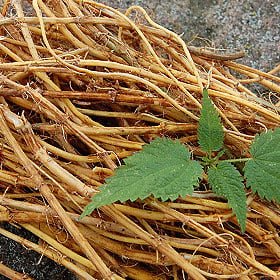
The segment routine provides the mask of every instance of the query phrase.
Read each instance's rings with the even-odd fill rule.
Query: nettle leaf
[[[133,201],[139,198],[144,199],[153,194],[156,198],[160,198],[164,201],[168,199],[174,200],[180,196],[185,196],[193,193],[193,187],[199,184],[198,179],[201,178],[203,170],[199,162],[190,159],[190,153],[188,149],[177,141],[165,138],[157,138],[156,140],[143,146],[143,150],[138,152],[124,160],[126,165],[121,166],[115,170],[115,174],[107,179],[105,184],[99,187],[100,192],[94,195],[90,204],[86,206],[85,210],[81,217],[89,214],[95,209],[104,205],[108,205],[117,201],[123,202],[127,200]]]
[[[200,119],[198,125],[199,125],[198,130],[198,141],[201,148],[205,151],[209,152],[213,151],[217,151],[221,149],[224,139],[223,127],[221,123],[221,119],[214,106],[210,98],[209,98],[207,89],[204,89],[203,92],[202,104],[202,108],[200,111]]]
[[[233,213],[236,214],[237,219],[243,233],[245,231],[246,223],[245,225],[247,209],[246,198],[246,193],[244,189],[243,179],[241,175],[235,167],[231,163],[227,162],[219,162],[219,164],[215,167],[210,168],[208,172],[208,180],[211,188],[217,195],[225,197],[228,201],[229,208],[232,208]]]
[[[273,199],[280,203],[280,128],[278,127],[274,130],[268,130],[268,133],[264,132],[259,135],[256,135],[250,149],[250,152],[253,158],[246,162],[244,169],[245,174],[244,175],[247,180],[247,187],[251,187],[253,192],[257,192],[260,197],[264,199],[264,197],[270,201]]]

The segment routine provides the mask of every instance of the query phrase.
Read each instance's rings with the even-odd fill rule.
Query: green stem
[[[238,159],[234,159],[222,160],[218,160],[221,162],[228,162],[232,163],[237,162],[245,162],[253,159],[251,158],[242,158]]]

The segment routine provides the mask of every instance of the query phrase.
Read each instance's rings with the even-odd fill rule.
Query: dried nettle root
[[[180,198],[173,202],[161,202],[153,199],[101,207],[89,217],[79,220],[80,214],[98,189],[120,164],[122,159],[142,149],[143,145],[160,136],[170,137],[188,145],[194,156],[204,156],[197,144],[197,124],[203,88],[207,88],[224,125],[226,145],[232,157],[245,156],[256,133],[280,126],[279,101],[274,103],[256,96],[246,85],[257,82],[276,94],[280,92],[278,67],[266,73],[232,61],[242,56],[244,52],[224,54],[186,45],[179,36],[155,23],[141,7],[133,6],[124,14],[106,5],[88,0],[32,0],[33,10],[27,13],[23,7],[28,1],[5,1],[1,11],[0,24],[1,39],[0,44],[0,139],[1,143],[0,196],[0,221],[17,224],[35,234],[48,245],[35,244],[0,228],[0,233],[50,258],[74,272],[82,279],[183,279],[185,273],[192,279],[260,279],[264,276],[279,280],[280,241],[277,234],[280,224],[279,205],[262,201],[248,191],[248,212],[245,235],[241,234],[236,220],[224,199],[206,191],[196,191],[194,197]],[[135,10],[147,21],[147,25],[134,22],[130,13]],[[8,277],[13,277],[9,269],[1,265],[0,272]],[[9,7],[16,12],[15,16],[8,16]]]

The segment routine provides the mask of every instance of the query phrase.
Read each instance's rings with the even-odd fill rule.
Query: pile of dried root
[[[227,146],[235,157],[245,156],[255,134],[280,125],[279,105],[259,98],[245,86],[251,83],[259,83],[272,92],[280,93],[279,78],[275,74],[280,67],[266,73],[232,62],[244,53],[222,54],[188,46],[175,34],[154,23],[140,7],[133,7],[124,15],[104,5],[87,0],[33,0],[34,3],[5,0],[0,21],[0,72],[0,134],[1,148],[0,193],[0,220],[19,225],[37,235],[43,242],[35,244],[0,228],[0,233],[52,259],[68,268],[82,279],[184,279],[188,277],[195,280],[232,278],[243,279],[279,279],[280,240],[277,234],[280,224],[280,214],[279,205],[265,201],[248,192],[248,218],[245,234],[241,234],[235,218],[224,200],[208,192],[195,192],[195,196],[182,198],[172,203],[148,200],[105,206],[80,221],[79,216],[98,188],[120,163],[122,159],[141,149],[142,145],[159,136],[175,138],[189,146],[194,155],[202,155],[202,151],[197,147],[197,124],[203,86],[207,87],[224,124]],[[27,275],[17,275],[2,263],[0,273],[12,279],[29,279]],[[135,8],[148,24],[135,23],[128,14]],[[30,15],[25,12],[23,5],[30,5]],[[8,16],[11,11],[15,16]]]

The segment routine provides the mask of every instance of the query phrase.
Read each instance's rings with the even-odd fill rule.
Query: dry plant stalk
[[[75,273],[82,279],[163,279],[183,279],[185,273],[192,279],[261,279],[265,276],[271,279],[279,279],[280,240],[278,235],[280,223],[279,205],[262,201],[248,192],[249,211],[245,235],[241,234],[236,220],[228,206],[222,199],[207,192],[197,192],[194,197],[180,198],[171,204],[149,199],[101,207],[90,216],[79,221],[79,216],[98,188],[120,163],[122,159],[141,149],[144,144],[159,136],[175,138],[189,146],[194,155],[204,155],[197,145],[197,124],[203,87],[208,87],[208,91],[223,121],[227,146],[235,157],[245,156],[255,134],[280,125],[279,100],[273,102],[258,97],[246,86],[251,83],[259,83],[275,94],[280,93],[279,78],[275,75],[279,67],[267,73],[231,61],[243,56],[243,52],[224,54],[186,45],[179,36],[153,22],[142,8],[133,6],[124,14],[105,5],[88,0],[32,0],[33,11],[28,13],[22,8],[22,4],[32,4],[25,1],[4,1],[0,19],[1,38],[0,43],[0,139],[1,143],[0,198],[0,221],[18,224],[39,237],[45,243],[35,244],[0,228],[0,233],[60,263]],[[22,275],[15,273],[1,263],[0,273],[12,279],[21,279]],[[136,10],[138,22],[133,21],[129,15]],[[16,12],[16,16],[8,16],[10,7]]]

